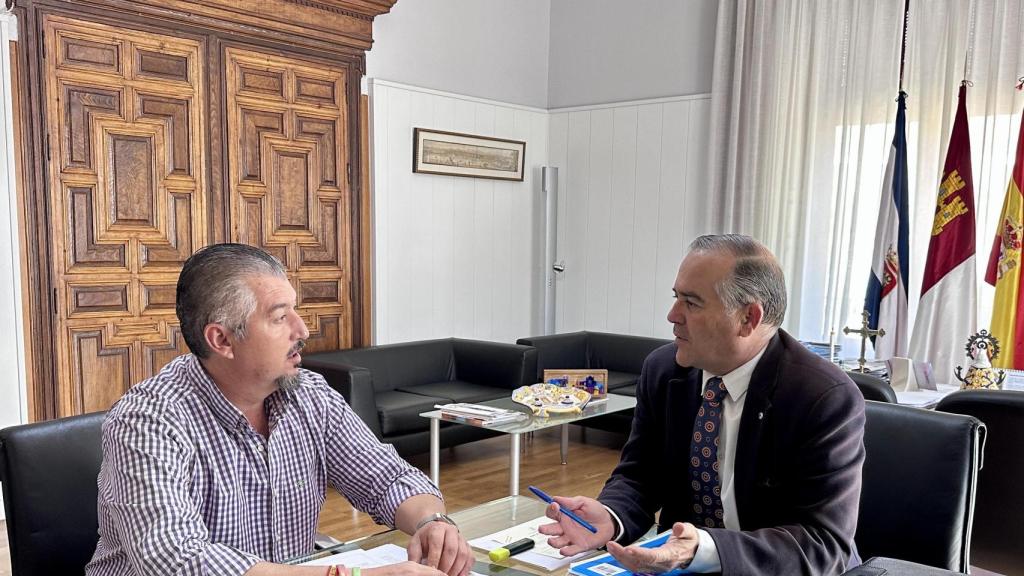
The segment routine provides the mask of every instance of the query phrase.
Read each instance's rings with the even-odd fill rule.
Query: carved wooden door
[[[52,229],[51,270],[54,301],[58,416],[106,409],[132,385],[157,371],[171,359],[187,350],[176,325],[174,310],[175,286],[181,264],[190,253],[207,242],[203,109],[204,77],[198,41],[138,32],[52,15],[44,19],[49,216]]]
[[[287,268],[298,296],[299,310],[311,333],[306,351],[331,350],[353,346],[351,239],[351,165],[346,153],[349,136],[347,69],[339,66],[231,47],[225,50],[227,112],[230,239],[257,246],[275,255]]]

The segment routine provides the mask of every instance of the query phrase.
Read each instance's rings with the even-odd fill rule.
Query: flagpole
[[[973,59],[973,48],[976,24],[976,12],[974,8],[974,3],[969,0],[968,7],[969,12],[968,19],[969,23],[967,43],[965,54],[963,76],[963,85],[973,85],[968,82],[969,70],[969,64]]]
[[[901,49],[899,78],[899,90],[901,94],[903,90],[904,71],[905,65],[908,29],[909,25],[909,14],[910,0],[905,0],[905,4],[903,24]]]

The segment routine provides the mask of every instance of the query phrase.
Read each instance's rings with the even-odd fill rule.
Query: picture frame
[[[413,172],[418,173],[515,181],[524,181],[525,152],[526,143],[522,141],[480,136],[415,127],[413,137]]]
[[[544,369],[543,374],[544,383],[560,386],[581,389],[590,393],[594,401],[603,400],[607,398],[608,369]]]

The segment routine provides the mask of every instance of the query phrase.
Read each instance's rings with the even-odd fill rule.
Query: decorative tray
[[[513,400],[528,407],[538,416],[545,417],[555,414],[580,413],[592,397],[587,391],[580,389],[563,387],[545,383],[538,383],[532,385],[519,387],[513,391],[512,396]]]

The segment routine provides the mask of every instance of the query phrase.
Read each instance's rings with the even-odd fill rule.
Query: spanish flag
[[[1021,283],[1024,278],[1021,273],[1022,223],[1024,219],[1024,198],[1021,193],[1024,188],[1024,119],[1023,117],[1018,139],[1014,166],[1004,201],[995,240],[989,259],[985,280],[996,288],[990,332],[998,339],[1000,350],[998,357],[992,362],[994,366],[1005,368],[1024,369],[1024,301],[1020,299]]]

